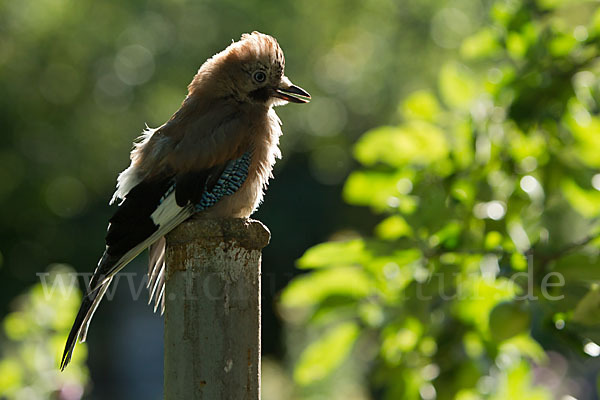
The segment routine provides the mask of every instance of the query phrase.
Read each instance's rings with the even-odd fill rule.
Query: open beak
[[[299,103],[308,103],[311,98],[310,94],[301,88],[292,84],[290,86],[277,88],[275,91],[276,92],[275,96],[282,99],[290,102]]]

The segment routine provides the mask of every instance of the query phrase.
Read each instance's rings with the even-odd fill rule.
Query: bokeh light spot
[[[148,81],[153,74],[155,68],[153,54],[146,48],[137,44],[135,45],[130,45],[123,48],[117,53],[114,64],[115,71],[118,77],[125,83],[129,85],[138,85]]]

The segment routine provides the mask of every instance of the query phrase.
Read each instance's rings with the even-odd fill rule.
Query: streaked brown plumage
[[[241,40],[233,43],[204,63],[188,87],[188,94],[180,108],[167,123],[156,129],[147,129],[138,140],[131,154],[131,165],[118,176],[116,191],[111,201],[119,203],[119,208],[110,221],[106,249],[91,280],[88,294],[84,298],[67,342],[61,365],[62,370],[68,363],[77,340],[85,341],[90,321],[113,276],[144,249],[150,247],[150,258],[148,287],[157,307],[164,308],[164,235],[195,212],[208,216],[233,217],[248,217],[260,204],[276,159],[281,156],[278,146],[282,125],[272,107],[288,102],[305,103],[311,97],[308,93],[292,84],[284,74],[285,59],[275,38],[257,32],[242,35]]]

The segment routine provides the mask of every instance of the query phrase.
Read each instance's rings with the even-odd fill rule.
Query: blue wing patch
[[[247,178],[252,155],[251,152],[246,152],[239,158],[228,163],[218,180],[211,190],[205,190],[202,194],[200,200],[195,206],[195,210],[196,212],[204,210],[214,205],[224,196],[233,194],[240,188]]]
[[[209,182],[212,172],[209,170],[182,176],[178,179],[172,179],[167,189],[160,198],[158,205],[162,204],[167,197],[176,191],[182,197],[177,200],[177,204],[182,207],[192,201],[195,212],[204,210],[214,205],[224,196],[234,194],[242,185],[245,181],[247,177],[252,155],[251,151],[243,154],[240,158],[228,162],[215,183],[210,185]]]

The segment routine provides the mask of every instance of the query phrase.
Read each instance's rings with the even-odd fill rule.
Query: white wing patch
[[[176,200],[175,191],[168,195],[151,215],[151,218],[155,225],[161,227],[174,220],[180,213],[184,208],[177,205]]]
[[[189,205],[185,207],[179,207],[176,203],[174,191],[165,199],[153,213],[151,217],[154,223],[159,226],[158,230],[145,240],[130,250],[124,255],[119,260],[112,269],[107,272],[105,278],[101,281],[98,284],[93,290],[107,281],[117,273],[134,258],[145,249],[165,235],[181,223],[194,214],[193,206]]]

